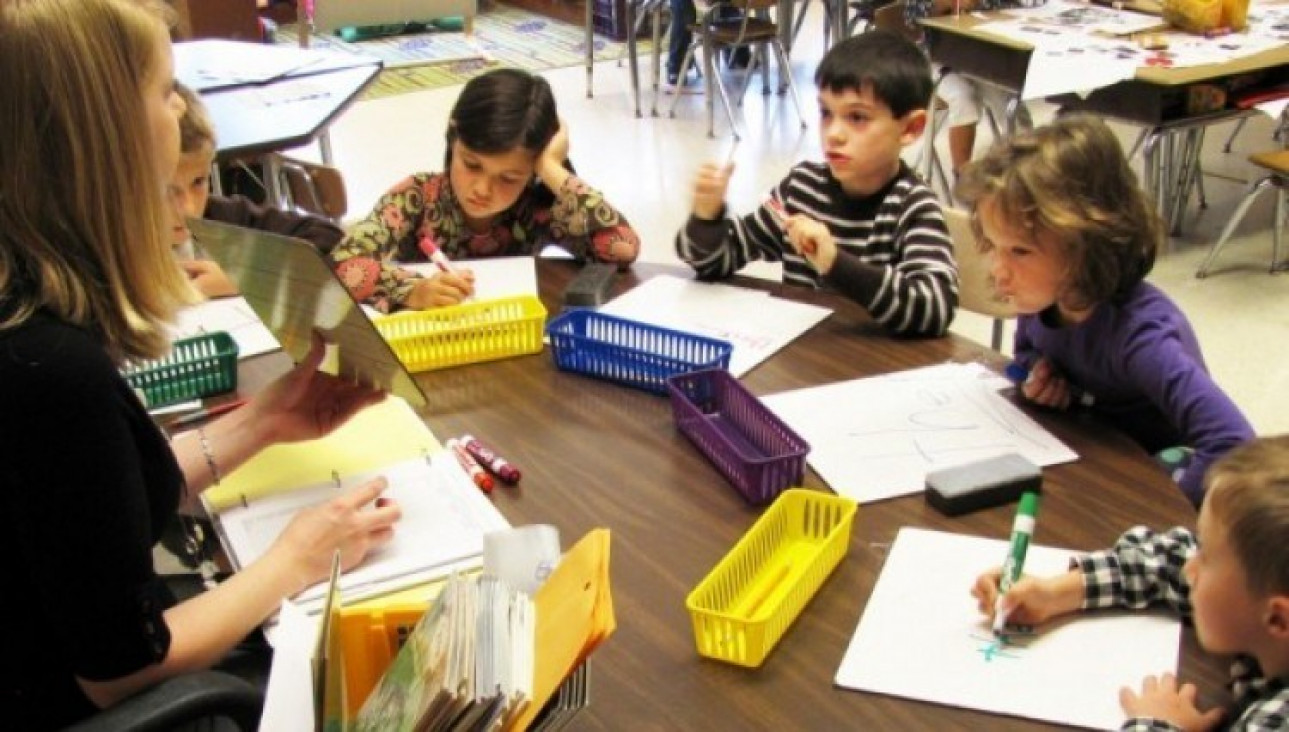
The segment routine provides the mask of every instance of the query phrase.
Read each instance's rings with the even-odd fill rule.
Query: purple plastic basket
[[[677,375],[668,379],[668,388],[678,428],[712,461],[748,502],[758,505],[770,502],[786,488],[800,483],[803,477],[809,445],[725,370],[704,370]]]

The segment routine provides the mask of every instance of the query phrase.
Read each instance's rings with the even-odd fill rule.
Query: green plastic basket
[[[227,332],[214,332],[174,342],[169,356],[125,369],[123,374],[130,386],[144,395],[146,405],[151,408],[229,392],[236,389],[238,350],[236,343]]]

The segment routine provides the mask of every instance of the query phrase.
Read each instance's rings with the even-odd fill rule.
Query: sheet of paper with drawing
[[[1138,687],[1144,676],[1177,671],[1181,624],[1164,611],[1135,612],[1103,611],[1078,615],[1040,627],[1035,633],[998,644],[969,591],[978,574],[1001,563],[1007,551],[1007,542],[904,527],[895,540],[834,681],[841,687],[1089,728],[1117,729],[1123,719],[1117,697],[1122,686]],[[1026,574],[1047,575],[1066,571],[1072,551],[1031,545],[1026,560]]]
[[[1043,467],[1077,459],[1076,454],[998,393],[999,378],[976,364],[944,364],[936,366],[771,395],[761,398],[767,406],[812,446],[807,462],[837,493],[862,503],[922,491],[928,471],[1008,453],[1016,453]]]
[[[384,339],[333,272],[325,258],[307,241],[208,220],[189,219],[188,224],[193,236],[234,281],[248,303],[295,361],[301,361],[310,348],[314,331],[320,333],[335,349],[335,374],[394,393],[418,408],[426,404],[425,396]]]
[[[227,331],[237,344],[239,360],[280,349],[281,345],[243,297],[230,297],[217,299],[184,308],[179,312],[171,332],[175,340],[218,331]]]
[[[739,378],[832,313],[830,309],[774,297],[762,291],[726,285],[701,282],[665,275],[652,278],[602,306],[598,312],[727,341],[733,345],[729,372]]]

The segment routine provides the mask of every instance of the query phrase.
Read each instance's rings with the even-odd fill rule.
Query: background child
[[[1129,167],[1118,140],[1104,123],[1091,116],[1071,115],[1037,130],[1018,133],[966,168],[957,194],[972,210],[981,248],[992,254],[991,270],[998,292],[1012,301],[1020,314],[1015,340],[1015,359],[1030,372],[1020,391],[1037,404],[1063,409],[1074,403],[1093,401],[1091,408],[1153,454],[1177,444],[1194,449],[1193,460],[1174,477],[1193,504],[1201,502],[1203,474],[1216,457],[1254,436],[1250,424],[1207,372],[1195,334],[1182,311],[1160,290],[1144,281],[1163,235],[1161,219]]]
[[[308,240],[326,254],[345,236],[343,230],[327,219],[259,205],[240,195],[230,197],[212,196],[210,175],[216,154],[216,134],[205,108],[197,94],[181,84],[176,84],[176,91],[187,106],[180,120],[180,136],[181,152],[178,165],[168,187],[172,205],[172,240],[180,257],[181,265],[201,293],[212,298],[234,295],[238,290],[215,261],[202,258],[199,243],[193,243],[185,218],[204,218]]]
[[[769,203],[740,218],[729,217],[724,201],[733,166],[702,165],[695,181],[692,215],[675,239],[677,254],[705,279],[729,277],[753,260],[783,261],[783,282],[811,288],[831,287],[864,306],[877,321],[896,334],[941,336],[952,321],[957,304],[957,272],[942,211],[934,194],[900,158],[902,148],[918,139],[924,128],[932,84],[926,57],[908,40],[880,30],[851,37],[832,46],[815,73],[821,111],[820,136],[826,162],[799,162],[770,194],[787,214],[781,223]]]
[[[473,293],[473,276],[464,268],[423,278],[400,269],[390,261],[426,261],[435,247],[452,259],[538,254],[547,243],[560,246],[579,258],[625,265],[637,259],[640,241],[625,219],[596,191],[574,174],[568,166],[569,131],[560,121],[549,85],[543,78],[515,69],[497,69],[467,82],[451,113],[447,134],[446,173],[417,173],[394,186],[331,254],[339,274],[356,299],[384,311],[399,307],[419,309],[456,304]]]
[[[1224,729],[1253,730],[1286,729],[1289,701],[1289,435],[1256,440],[1235,449],[1213,464],[1207,479],[1208,492],[1199,515],[1197,535],[1180,526],[1160,535],[1140,526],[1125,533],[1113,548],[1072,560],[1069,573],[1049,578],[1022,577],[1004,597],[1004,608],[1016,623],[1037,624],[1080,609],[1121,607],[1137,609],[1163,603],[1194,624],[1200,644],[1210,653],[1236,656],[1231,672],[1235,704],[1228,713]],[[1125,687],[1119,697],[1128,718],[1122,728],[1135,730],[1162,729],[1202,730],[1215,728],[1223,718],[1223,710],[1198,711],[1194,685],[1178,685],[1170,673],[1146,679],[1139,693]],[[994,612],[1000,569],[979,576],[972,591],[985,615]]]

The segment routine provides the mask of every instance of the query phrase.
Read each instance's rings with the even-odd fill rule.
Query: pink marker
[[[521,471],[502,458],[493,450],[469,434],[465,434],[460,439],[467,452],[485,468],[497,476],[504,482],[511,485],[518,483],[521,478]]]
[[[419,247],[423,254],[443,272],[455,274],[455,270],[451,262],[442,252],[432,237],[427,234],[420,236]]]

